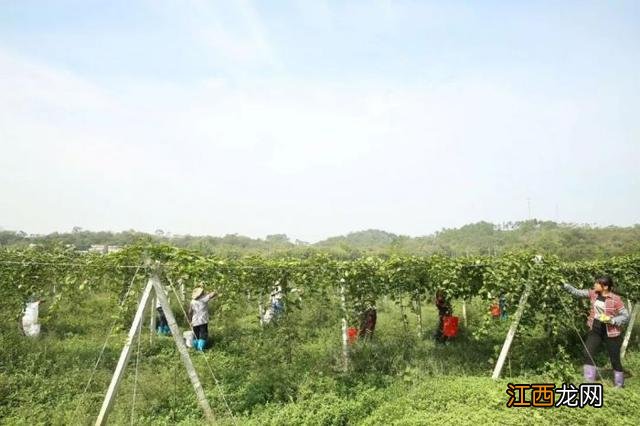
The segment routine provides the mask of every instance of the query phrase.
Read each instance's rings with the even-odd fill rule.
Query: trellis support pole
[[[520,321],[526,306],[527,301],[531,288],[531,284],[529,283],[522,294],[520,300],[519,305],[505,340],[500,354],[494,369],[492,376],[493,379],[498,379],[501,373],[503,366],[508,354]]]
[[[638,303],[634,303],[630,310],[630,318],[626,328],[625,334],[621,348],[620,354],[621,358],[624,358],[631,336],[633,328],[638,311]],[[631,303],[629,300],[629,306]]]

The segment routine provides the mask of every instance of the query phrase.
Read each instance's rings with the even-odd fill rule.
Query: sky
[[[310,242],[371,227],[414,237],[483,220],[497,223],[535,218],[565,222],[623,226],[640,223],[640,2],[586,1],[254,1],[156,0],[99,2],[88,0],[39,2],[0,0],[0,228],[35,233],[69,231],[76,225],[88,230],[162,230],[176,234],[221,235],[236,233],[258,238],[277,233]]]

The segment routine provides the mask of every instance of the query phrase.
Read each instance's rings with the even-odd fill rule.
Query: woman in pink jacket
[[[584,377],[586,381],[595,381],[596,371],[594,360],[596,352],[601,343],[605,343],[614,372],[614,386],[623,388],[624,382],[624,375],[620,357],[620,350],[622,341],[621,326],[627,323],[629,318],[628,312],[619,295],[613,293],[613,281],[611,277],[605,276],[596,280],[592,289],[588,290],[579,290],[568,284],[564,284],[564,289],[576,297],[590,299],[590,312],[587,322],[589,329],[585,344],[584,359]]]

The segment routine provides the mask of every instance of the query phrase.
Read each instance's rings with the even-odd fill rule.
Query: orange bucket
[[[459,318],[455,316],[444,316],[443,321],[443,335],[447,337],[455,337],[458,332],[458,326]]]
[[[495,304],[491,305],[491,315],[494,317],[499,317],[501,313],[500,308],[498,304]]]
[[[358,338],[358,329],[355,327],[350,327],[348,328],[347,329],[347,336],[349,344],[352,344],[356,342]]]

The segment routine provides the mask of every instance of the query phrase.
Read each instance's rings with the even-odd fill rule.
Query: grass
[[[428,338],[438,320],[432,306],[423,306],[425,330],[419,336],[415,315],[409,314],[406,329],[397,307],[390,302],[380,304],[376,334],[372,342],[359,342],[352,348],[350,372],[341,370],[340,309],[328,310],[316,301],[305,301],[304,310],[293,310],[277,327],[260,329],[253,306],[242,302],[221,316],[216,306],[211,328],[214,347],[205,354],[192,356],[217,419],[223,424],[302,424],[325,425],[360,424],[429,424],[436,423],[479,424],[636,424],[640,414],[640,381],[632,377],[624,390],[613,389],[606,371],[603,409],[535,408],[507,408],[506,383],[580,382],[579,347],[575,335],[565,349],[555,346],[542,337],[540,330],[517,337],[501,380],[493,381],[489,377],[509,323],[497,321],[487,336],[477,341],[466,329],[449,345],[440,345]],[[14,324],[4,321],[0,327],[0,417],[2,424],[93,424],[127,333],[120,328],[111,338],[86,394],[84,390],[113,319],[107,313],[115,312],[112,300],[104,295],[95,295],[79,306],[66,306],[43,320],[43,336],[33,341],[19,335]],[[135,408],[133,402],[136,354],[135,348],[109,420],[114,424],[202,424],[202,419],[172,338],[151,336],[146,328],[141,339]],[[638,333],[637,329],[624,366],[631,372],[640,371]],[[485,305],[477,300],[469,306],[469,331],[478,328]],[[130,310],[116,322],[123,327],[130,321]],[[607,364],[602,353],[598,363]]]

